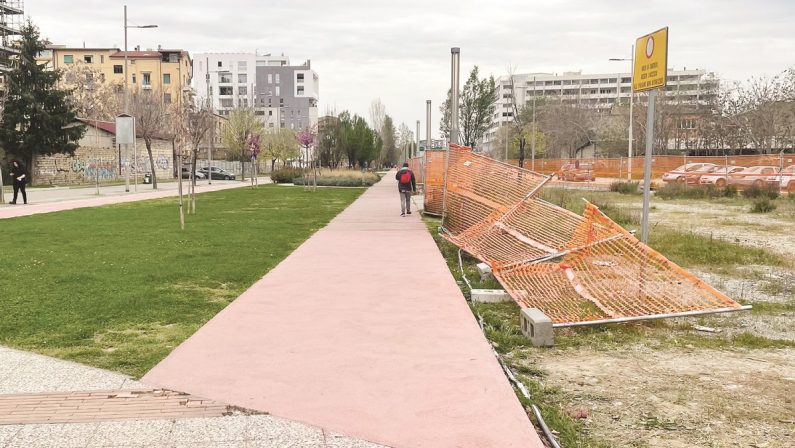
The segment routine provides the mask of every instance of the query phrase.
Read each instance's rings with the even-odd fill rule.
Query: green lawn
[[[141,376],[172,350],[365,191],[361,189],[321,189],[313,193],[298,187],[264,186],[256,189],[244,188],[198,195],[196,216],[187,216],[186,230],[180,232],[176,199],[165,199],[4,220],[0,220],[0,250],[4,260],[0,267],[0,344]]]

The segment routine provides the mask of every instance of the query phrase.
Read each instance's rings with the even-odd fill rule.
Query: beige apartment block
[[[180,49],[136,50],[126,52],[127,59],[128,85],[131,90],[139,89],[162,92],[164,102],[169,104],[177,102],[179,104],[191,95],[192,61],[188,52]],[[48,67],[55,70],[66,68],[74,64],[84,64],[98,71],[101,77],[106,81],[123,83],[125,78],[125,52],[115,48],[86,48],[52,45],[38,58],[42,63],[46,63]]]

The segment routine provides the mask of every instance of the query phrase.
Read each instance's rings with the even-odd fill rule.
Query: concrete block
[[[481,279],[481,281],[484,281],[489,279],[493,277],[491,268],[490,267],[487,263],[478,263],[477,265],[477,269]]]
[[[538,309],[534,308],[522,308],[520,315],[520,324],[522,332],[531,342],[535,346],[544,346],[548,347],[554,345],[553,328],[551,319]]]
[[[506,302],[511,300],[510,296],[502,289],[471,289],[471,298],[473,302],[487,303]]]

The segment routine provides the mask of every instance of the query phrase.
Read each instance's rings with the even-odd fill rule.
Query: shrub
[[[742,191],[742,195],[746,198],[763,198],[774,199],[778,198],[780,193],[777,185],[771,185],[765,184],[763,185],[754,185]]]
[[[764,196],[755,200],[751,208],[751,213],[767,213],[772,211],[776,209],[776,204],[769,198]]]
[[[656,195],[663,199],[674,199],[678,198],[685,199],[708,199],[724,197],[734,197],[737,193],[736,187],[730,185],[723,188],[719,188],[711,185],[699,186],[688,186],[684,184],[676,183],[670,183],[657,190]]]
[[[623,194],[638,194],[639,182],[614,181],[610,184],[609,188],[611,192],[617,192]]]
[[[303,169],[286,167],[284,168],[277,169],[271,172],[270,177],[274,183],[294,183],[294,179],[295,179],[304,175]]]
[[[377,182],[377,176],[374,180],[372,176],[365,176],[364,181],[361,176],[355,177],[327,176],[318,176],[316,180],[318,186],[352,187],[371,186]],[[313,185],[313,177],[301,177],[294,179],[294,185]]]

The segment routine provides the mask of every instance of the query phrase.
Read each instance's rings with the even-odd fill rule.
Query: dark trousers
[[[18,194],[21,191],[24,203],[27,204],[27,199],[26,194],[25,185],[23,182],[22,184],[14,183],[13,186],[13,198],[12,202],[15,203],[17,202]]]

